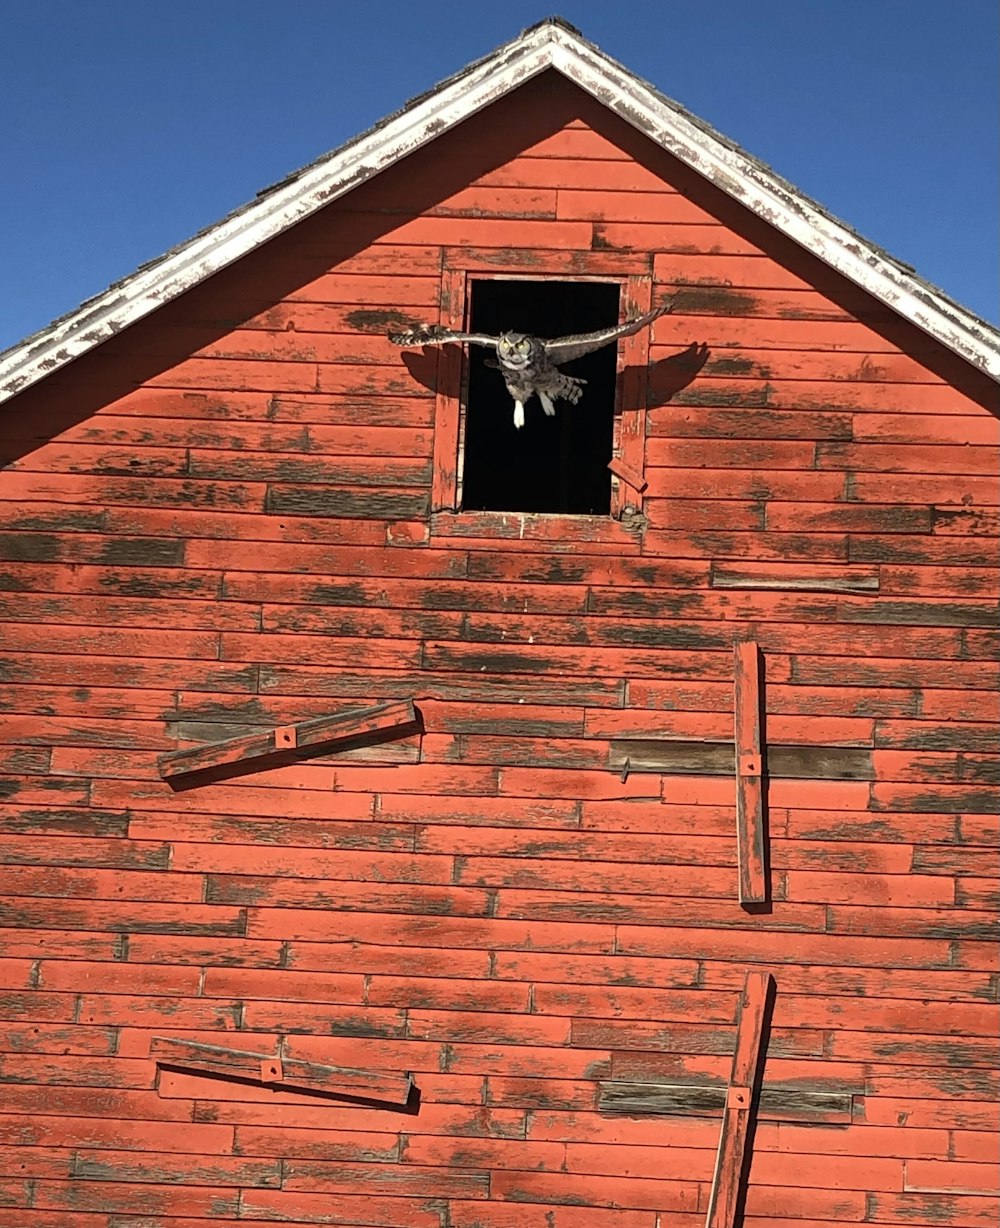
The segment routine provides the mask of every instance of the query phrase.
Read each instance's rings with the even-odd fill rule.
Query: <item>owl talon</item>
[[[524,427],[525,423],[524,405],[520,402],[515,402],[513,418],[514,425],[516,429],[520,429]]]
[[[555,416],[556,411],[555,406],[552,400],[546,393],[539,391],[538,395],[542,405],[545,416]]]

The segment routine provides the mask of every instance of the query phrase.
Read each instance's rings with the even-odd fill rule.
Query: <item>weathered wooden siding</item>
[[[542,80],[472,121],[413,166],[403,165],[16,400],[5,419],[13,465],[1,476],[0,787],[2,794],[0,1224],[26,1228],[189,1228],[260,1221],[440,1228],[691,1228],[704,1222],[722,1112],[640,1119],[597,1111],[617,1082],[690,1085],[693,1104],[729,1079],[736,1005],[747,968],[770,969],[777,984],[764,1094],[831,1093],[827,1116],[758,1122],[747,1208],[748,1228],[883,1224],[984,1226],[996,1223],[998,974],[997,423],[978,377],[566,87]],[[387,319],[437,318],[443,261],[482,268],[653,274],[655,296],[679,290],[675,312],[654,326],[652,361],[704,343],[708,359],[655,368],[645,447],[647,523],[430,512],[435,400],[384,338]],[[733,641],[751,638],[764,653],[767,743],[854,749],[860,779],[772,779],[769,787],[772,911],[746,912],[737,903],[734,776],[619,771],[624,740],[733,741]],[[164,752],[395,698],[415,700],[423,733],[174,792],[156,769]],[[149,1046],[156,1035],[273,1053],[281,1035],[297,1058],[415,1076],[420,1110],[355,1105],[157,1066]]]

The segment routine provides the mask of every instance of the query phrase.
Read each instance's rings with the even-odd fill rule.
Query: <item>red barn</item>
[[[862,1224],[991,1228],[997,1217],[998,334],[557,20],[545,22],[3,357],[2,708],[0,1226],[7,1228],[192,1228],[266,1222],[395,1228],[809,1228]],[[563,335],[607,326],[671,300],[672,312],[566,370],[588,381],[582,400],[513,428],[510,398],[478,345],[396,349],[386,330],[420,324]]]

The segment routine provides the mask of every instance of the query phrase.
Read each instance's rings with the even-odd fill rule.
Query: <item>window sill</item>
[[[590,515],[494,511],[456,512],[442,511],[432,514],[430,529],[431,540],[440,542],[452,539],[518,543],[526,550],[543,550],[553,552],[573,552],[583,543],[590,547],[613,549],[622,553],[637,554],[640,549],[640,535],[645,522],[642,516],[634,516],[618,522],[605,515]]]

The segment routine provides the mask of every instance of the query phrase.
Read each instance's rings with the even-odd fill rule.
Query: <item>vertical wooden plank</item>
[[[738,1214],[743,1200],[751,1150],[747,1143],[751,1140],[762,1076],[764,1051],[763,1040],[773,1000],[774,980],[768,972],[747,972],[737,1015],[736,1041],[705,1228],[736,1228]]]
[[[761,663],[757,641],[745,641],[734,644],[734,679],[738,866],[740,904],[763,904],[769,900],[766,844],[766,816],[762,774],[763,769],[761,725]]]
[[[619,371],[621,375],[620,401],[616,410],[611,468],[616,480],[612,482],[611,515],[618,519],[627,505],[642,510],[643,472],[644,464],[647,374],[649,350],[649,329],[645,328],[633,335],[622,339],[619,357]],[[650,311],[652,302],[652,276],[633,274],[628,277],[625,289],[622,320]],[[641,480],[638,484],[631,475],[636,475]]]
[[[436,372],[436,393],[434,427],[434,451],[432,485],[432,511],[456,510],[460,503],[460,476],[461,454],[460,422],[461,382],[463,353],[460,345],[447,345],[439,348]],[[466,293],[466,274],[463,270],[446,268],[442,272],[440,324],[450,328],[461,328],[464,324]]]

